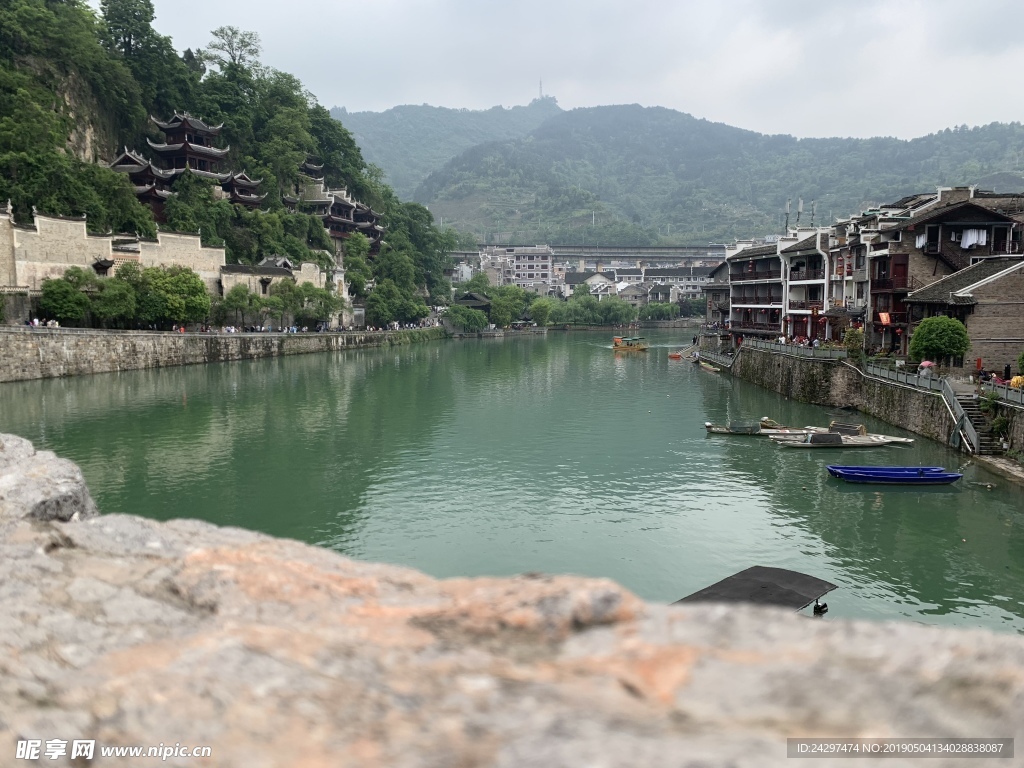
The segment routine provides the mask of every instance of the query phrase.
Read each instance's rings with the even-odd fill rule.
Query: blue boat
[[[903,485],[941,485],[954,483],[963,477],[962,473],[948,472],[942,467],[855,467],[836,465],[830,465],[826,467],[830,475],[851,483]]]
[[[917,474],[922,471],[926,473],[946,473],[946,468],[936,466],[932,467],[924,466],[861,466],[839,465],[828,465],[827,468],[833,476],[837,476],[832,471],[833,469],[842,471],[872,473]]]

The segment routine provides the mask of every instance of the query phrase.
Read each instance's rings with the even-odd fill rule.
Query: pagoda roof
[[[184,142],[176,144],[157,144],[147,137],[147,142],[154,151],[162,155],[173,154],[181,152],[182,150],[194,152],[195,154],[206,155],[217,158],[222,158],[230,151],[230,147],[222,149],[189,142]]]
[[[242,170],[242,172],[235,174],[229,179],[229,183],[245,188],[254,188],[263,182],[263,178],[255,180],[248,176],[246,172]]]
[[[180,130],[184,128],[189,128],[198,133],[203,133],[215,136],[219,134],[223,127],[223,123],[217,126],[210,126],[203,121],[186,113],[178,113],[176,112],[171,120],[167,122],[163,122],[150,115],[150,121],[156,125],[165,132]]]

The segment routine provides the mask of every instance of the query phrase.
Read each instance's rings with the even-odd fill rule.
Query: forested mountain
[[[1024,159],[1024,126],[1018,123],[956,128],[909,141],[890,138],[856,139],[799,139],[782,135],[765,135],[703,120],[673,110],[629,105],[577,109],[555,115],[524,138],[485,144],[467,150],[428,177],[414,196],[453,226],[488,241],[630,244],[722,242],[733,238],[780,232],[786,199],[793,198],[791,222],[795,221],[799,197],[806,202],[801,224],[809,224],[811,201],[816,201],[816,224],[934,186],[972,183],[985,176],[1005,182],[1020,172]]]
[[[386,179],[400,196],[408,199],[428,175],[465,150],[483,143],[520,138],[539,126],[548,118],[561,112],[554,97],[544,97],[533,100],[529,105],[506,108],[499,106],[486,110],[453,109],[420,105],[403,105],[381,112],[348,112],[342,107],[334,107],[330,113],[353,133],[366,159],[384,170]]]

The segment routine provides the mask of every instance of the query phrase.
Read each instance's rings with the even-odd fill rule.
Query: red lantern
[[[903,334],[903,329],[901,328],[897,328],[896,330],[896,334],[900,336]]]

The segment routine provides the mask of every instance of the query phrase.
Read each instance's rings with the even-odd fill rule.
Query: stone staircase
[[[972,394],[961,394],[957,393],[956,399],[963,409],[978,435],[980,445],[977,452],[980,455],[1001,455],[1003,452],[1000,439],[993,435],[987,421],[978,406],[978,401]]]

